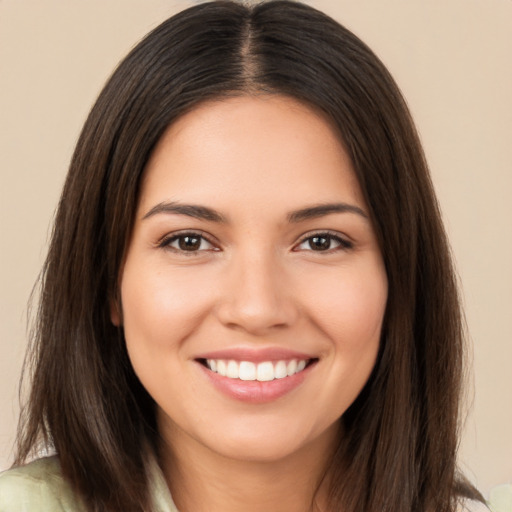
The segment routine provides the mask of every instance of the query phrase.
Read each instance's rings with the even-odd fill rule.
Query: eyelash
[[[200,252],[209,251],[218,251],[220,250],[204,233],[192,231],[185,231],[166,236],[157,244],[159,248],[168,249],[181,254],[192,256]],[[330,247],[325,250],[315,250],[309,246],[311,252],[328,253],[328,254],[339,251],[348,250],[353,249],[353,243],[342,237],[337,233],[326,231],[313,233],[303,237],[299,243],[294,246],[293,251],[298,252],[303,244],[312,242],[315,238],[327,240],[330,246],[333,241],[339,245],[333,248]],[[186,238],[199,239],[199,248],[190,250],[177,247],[172,247],[171,244]],[[199,249],[203,242],[209,243],[212,247],[207,249]]]
[[[175,233],[166,236],[161,240],[157,244],[159,248],[168,249],[181,254],[192,256],[199,252],[210,251],[219,251],[218,247],[203,233],[194,231],[186,231],[184,232]],[[185,238],[199,239],[199,244],[206,242],[212,246],[212,248],[206,249],[202,249],[188,250],[177,247],[172,247],[171,244]]]
[[[328,240],[330,244],[333,240],[335,242],[339,245],[333,248],[329,248],[325,250],[320,250],[316,251],[310,247],[310,251],[313,252],[326,253],[330,254],[338,251],[349,250],[353,248],[353,243],[345,238],[341,237],[338,233],[327,231],[323,231],[305,235],[302,239],[294,248],[294,250],[304,244],[311,241],[316,238],[322,238]]]

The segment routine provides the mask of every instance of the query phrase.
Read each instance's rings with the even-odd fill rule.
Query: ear
[[[112,298],[109,301],[110,314],[110,318],[113,325],[117,327],[121,327],[122,323],[122,318],[121,309],[119,304],[119,300]]]

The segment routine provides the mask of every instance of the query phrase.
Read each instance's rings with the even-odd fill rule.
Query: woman
[[[403,99],[388,72],[370,50],[351,33],[320,12],[295,2],[279,1],[248,7],[226,1],[195,6],[169,19],[149,35],[122,62],[95,103],[79,140],[61,199],[44,274],[38,324],[32,349],[33,365],[32,391],[20,431],[17,466],[0,477],[0,510],[40,510],[43,502],[48,510],[165,510],[408,511],[454,511],[480,495],[456,472],[457,425],[463,350],[458,296],[448,248],[422,150]],[[57,455],[20,467],[42,447],[55,449]]]

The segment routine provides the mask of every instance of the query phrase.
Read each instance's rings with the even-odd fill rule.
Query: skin
[[[306,511],[322,505],[322,479],[339,434],[339,419],[361,391],[375,365],[388,289],[382,257],[352,165],[336,132],[323,115],[290,98],[279,96],[251,96],[206,103],[180,118],[164,134],[145,169],[138,210],[121,277],[121,306],[111,308],[113,323],[123,324],[129,356],[139,378],[156,402],[163,468],[179,511]],[[285,348],[313,355],[316,361],[300,385],[278,399],[256,404],[236,399],[219,391],[205,375],[209,372],[197,360],[198,354],[231,348]],[[197,205],[216,210],[223,220],[199,218],[160,207],[166,205]],[[321,204],[349,204],[348,211],[317,212],[313,217],[290,219],[291,213]],[[202,237],[192,250],[182,250],[183,233]],[[323,244],[313,244],[311,236],[320,234]]]

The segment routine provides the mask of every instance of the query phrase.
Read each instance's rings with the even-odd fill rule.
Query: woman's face
[[[113,306],[112,320],[123,324],[129,356],[139,379],[156,402],[159,429],[166,442],[194,445],[229,458],[252,460],[278,460],[310,446],[332,446],[339,419],[358,395],[375,365],[387,295],[387,280],[382,257],[365,203],[349,159],[335,131],[321,114],[283,95],[233,98],[204,104],[173,123],[159,143],[145,172],[134,228],[121,277],[122,316]]]

